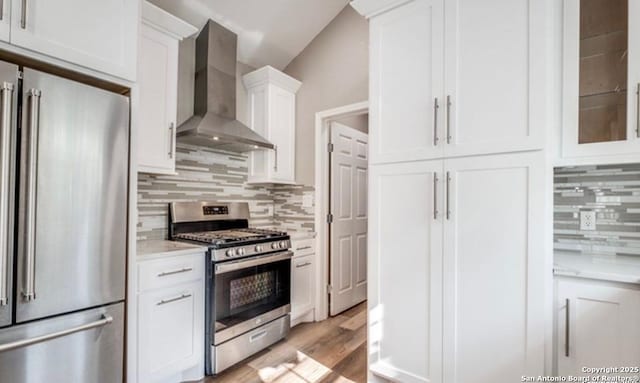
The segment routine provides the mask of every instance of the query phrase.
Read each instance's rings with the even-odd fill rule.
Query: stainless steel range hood
[[[177,128],[177,140],[181,142],[232,151],[243,152],[264,149],[273,149],[274,145],[264,138],[236,119],[236,76],[237,54],[237,35],[213,21],[209,20],[200,33],[196,40],[195,80],[194,89],[194,115]]]

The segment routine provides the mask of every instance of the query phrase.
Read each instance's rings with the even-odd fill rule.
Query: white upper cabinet
[[[302,83],[270,66],[266,66],[243,76],[243,82],[248,91],[249,126],[253,130],[271,142],[275,146],[274,150],[264,150],[251,152],[249,168],[248,183],[295,184],[295,123],[296,93]]]
[[[557,373],[562,376],[586,376],[582,371],[582,367],[637,367],[640,363],[640,304],[640,293],[635,286],[627,288],[586,280],[560,279],[557,283],[556,321],[557,325]],[[637,376],[637,372],[630,374],[614,374],[620,376]]]
[[[371,68],[370,130],[371,134],[370,151],[372,163],[380,163],[415,160],[442,157],[444,139],[442,130],[444,121],[443,78],[443,0],[416,0],[408,4],[371,19],[370,27],[371,55]]]
[[[371,157],[373,163],[382,163],[542,149],[546,127],[546,18],[547,2],[523,0],[416,0],[403,2],[358,0],[352,4],[370,15],[371,41]],[[381,3],[391,3],[388,8],[380,7]]]
[[[545,73],[546,64],[547,0],[445,0],[445,103],[447,145],[445,149],[445,156],[457,156],[541,149],[547,124],[545,110],[547,77]]]
[[[590,157],[604,155],[638,153],[640,149],[640,100],[637,93],[640,86],[640,2],[633,0],[613,0],[604,2],[592,0],[564,0],[563,45],[563,90],[562,157]]]
[[[143,172],[163,174],[171,174],[175,172],[175,152],[177,105],[178,52],[180,40],[196,33],[196,28],[144,1],[140,37],[138,67],[139,101],[138,152],[138,171]]]
[[[39,53],[105,73],[133,81],[136,75],[136,59],[137,37],[140,3],[136,0],[58,0],[54,1],[40,0],[3,0],[4,8],[11,8],[10,43]],[[0,26],[0,38],[4,39],[6,31],[4,26]]]

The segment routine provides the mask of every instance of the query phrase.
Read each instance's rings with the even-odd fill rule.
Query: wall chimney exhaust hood
[[[176,136],[179,142],[238,152],[246,152],[256,150],[273,149],[274,145],[236,119],[236,76],[237,54],[237,35],[213,21],[209,20],[196,39],[195,75],[194,92],[194,115],[178,127]]]

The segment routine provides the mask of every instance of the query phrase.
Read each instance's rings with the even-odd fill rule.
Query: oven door
[[[218,345],[226,341],[289,313],[290,309],[290,281],[292,252],[286,251],[235,261],[218,263],[214,265],[215,272],[213,290],[213,308],[212,317],[216,320],[212,323],[213,341],[214,345]]]

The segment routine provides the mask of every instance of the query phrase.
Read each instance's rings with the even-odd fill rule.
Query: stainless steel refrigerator
[[[81,383],[122,382],[124,359],[124,311],[127,229],[129,141],[129,100],[125,96],[34,70],[0,62],[0,382],[22,383],[49,382]]]

